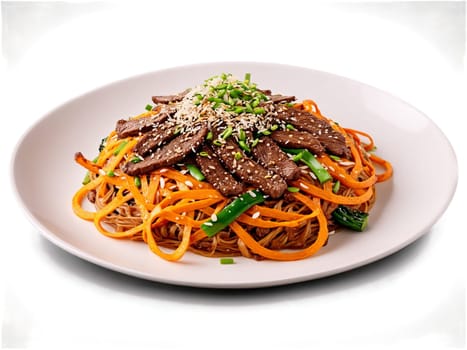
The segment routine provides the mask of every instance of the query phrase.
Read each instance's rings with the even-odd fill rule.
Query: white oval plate
[[[153,72],[109,84],[70,101],[50,112],[32,126],[19,142],[13,159],[12,174],[19,200],[32,221],[47,239],[67,251],[88,261],[132,276],[171,284],[217,288],[244,288],[280,285],[314,279],[339,273],[370,263],[396,252],[426,233],[446,209],[454,193],[457,182],[457,164],[453,149],[441,131],[422,113],[406,103],[384,92],[361,83],[328,73],[286,65],[241,62],[228,62],[186,66]],[[347,127],[370,132],[376,140],[377,154],[392,162],[395,174],[390,181],[377,185],[377,201],[371,213],[369,227],[364,233],[353,233],[343,230],[330,238],[329,243],[314,256],[306,260],[290,262],[258,261],[236,257],[234,265],[221,265],[218,258],[206,258],[187,253],[181,261],[174,263],[167,262],[154,255],[144,243],[116,240],[100,235],[93,225],[76,217],[71,210],[71,198],[80,185],[85,172],[73,160],[74,152],[79,151],[92,158],[96,154],[99,141],[114,127],[117,120],[140,113],[151,100],[151,95],[175,93],[198,84],[207,78],[227,71],[241,78],[247,72],[251,72],[253,81],[275,92],[295,96],[299,99],[310,98],[315,100],[323,113]],[[443,171],[443,186],[431,186],[439,181],[439,172],[429,170],[435,158],[437,168]]]

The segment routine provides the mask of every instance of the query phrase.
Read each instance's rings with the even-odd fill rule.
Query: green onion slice
[[[233,258],[220,258],[220,264],[233,264],[235,263]]]
[[[115,154],[115,156],[119,154],[122,149],[128,144],[128,141],[124,141],[120,143],[118,147],[117,147],[113,153],[114,156]]]
[[[199,181],[203,181],[205,178],[205,177],[201,171],[195,165],[191,164],[187,164],[186,166],[189,171],[190,175],[194,177],[195,179]]]
[[[332,180],[332,176],[329,173],[323,166],[316,158],[312,153],[305,149],[291,149],[283,148],[284,152],[296,155],[293,157],[294,161],[300,161],[306,164],[316,176],[320,183],[322,184],[328,181]]]
[[[233,201],[218,213],[216,214],[217,218],[215,222],[210,219],[201,225],[201,229],[205,232],[208,237],[212,237],[213,236],[224,229],[243,213],[253,206],[257,204],[262,203],[265,199],[263,194],[257,190],[249,191],[241,195]]]

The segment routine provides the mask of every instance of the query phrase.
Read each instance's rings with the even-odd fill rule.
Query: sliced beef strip
[[[175,137],[176,127],[164,124],[160,127],[146,133],[138,140],[138,142],[134,148],[134,152],[140,156],[144,156],[162,145],[169,141]]]
[[[123,167],[124,172],[132,176],[140,175],[149,173],[161,167],[173,165],[180,162],[187,156],[196,151],[203,142],[207,134],[208,130],[207,126],[203,125],[195,128],[193,131],[185,133],[176,137],[172,141],[160,148],[140,162],[136,163],[129,161]]]
[[[236,196],[244,192],[245,192],[245,187],[232,176],[222,165],[215,155],[210,147],[205,144],[201,149],[204,153],[204,155],[197,154],[195,160],[209,183],[211,184],[226,197]]]
[[[296,100],[296,97],[294,96],[286,96],[278,94],[274,94],[274,95],[269,96],[273,103],[279,103],[288,102],[292,102]]]
[[[280,148],[270,137],[266,136],[261,138],[256,146],[252,148],[252,153],[255,159],[258,160],[261,165],[279,175],[287,181],[294,180],[300,176],[300,169]]]
[[[272,93],[272,91],[268,89],[258,89],[257,87],[257,91],[258,91],[268,96],[270,96]]]
[[[140,134],[140,133],[144,133],[154,128],[161,123],[162,123],[168,118],[169,114],[164,111],[158,114],[153,116],[136,119],[124,120],[122,119],[117,121],[116,127],[115,129],[119,138],[123,138],[131,136],[136,136]]]
[[[288,108],[278,112],[277,118],[291,124],[300,130],[308,132],[313,136],[317,138],[327,151],[338,156],[344,156],[349,159],[351,152],[346,145],[344,136],[340,133],[333,129],[331,125],[326,121],[314,116],[308,112],[292,108]]]
[[[213,149],[215,153],[228,170],[239,178],[244,182],[254,186],[273,198],[280,198],[287,188],[287,183],[277,174],[272,173],[260,165],[253,161],[250,157],[246,156],[236,142],[230,137],[220,146],[213,145]],[[239,159],[234,159],[237,152],[243,156]]]
[[[271,134],[271,138],[279,145],[286,148],[304,148],[310,151],[314,154],[319,155],[324,153],[324,148],[318,140],[318,139],[308,132],[302,131],[285,131],[279,130],[275,131]]]
[[[159,103],[164,104],[168,104],[181,101],[190,90],[191,89],[188,89],[176,95],[156,96],[152,96],[152,101],[157,104]]]

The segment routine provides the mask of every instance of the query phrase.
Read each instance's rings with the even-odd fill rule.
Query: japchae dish
[[[367,133],[344,127],[322,114],[314,100],[296,101],[296,97],[277,94],[257,86],[247,72],[242,80],[230,74],[223,74],[209,78],[197,86],[175,95],[153,96],[144,113],[131,118],[118,120],[109,135],[101,140],[97,157],[92,160],[77,152],[74,160],[88,170],[82,185],[72,199],[73,211],[81,218],[93,222],[98,231],[109,237],[144,241],[155,254],[170,261],[178,260],[188,251],[211,257],[225,257],[242,256],[255,259],[294,260],[310,257],[327,243],[329,235],[341,226],[362,232],[368,224],[368,216],[375,199],[375,184],[391,178],[392,168],[389,162],[375,155],[373,138]]]

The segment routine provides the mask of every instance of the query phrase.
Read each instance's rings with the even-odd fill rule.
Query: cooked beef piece
[[[277,113],[277,118],[291,124],[300,130],[309,132],[313,136],[317,138],[327,151],[338,156],[344,156],[348,159],[351,155],[350,151],[346,145],[344,136],[332,128],[328,122],[313,115],[307,112],[293,108],[287,108]]]
[[[144,133],[154,128],[159,124],[164,122],[168,118],[169,114],[164,111],[153,116],[136,119],[124,120],[122,119],[117,121],[116,127],[115,129],[119,138],[123,138],[131,136],[135,136],[141,133]]]
[[[204,155],[197,154],[195,160],[209,183],[211,184],[226,197],[235,196],[245,192],[245,187],[239,182],[227,171],[225,169],[215,155],[210,147],[204,145],[201,150]]]
[[[268,89],[258,89],[257,87],[257,91],[258,91],[268,96],[270,96],[272,93],[272,91]]]
[[[152,101],[157,104],[158,103],[167,104],[181,101],[190,90],[191,89],[188,89],[176,95],[156,96],[152,96]]]
[[[260,140],[256,146],[252,148],[252,153],[255,159],[258,160],[261,165],[279,175],[287,181],[297,179],[300,174],[300,169],[280,148],[270,137],[264,136]]]
[[[176,127],[174,126],[163,125],[158,128],[144,134],[138,141],[138,142],[134,148],[134,152],[139,155],[144,156],[148,153],[154,150],[175,137]]]
[[[149,173],[159,168],[175,164],[183,160],[189,154],[196,151],[203,142],[207,134],[208,129],[206,125],[195,127],[193,131],[182,134],[173,139],[172,141],[160,148],[140,162],[136,163],[129,161],[123,167],[123,171],[128,174],[134,176]]]
[[[213,145],[214,152],[230,172],[235,175],[243,181],[259,189],[273,198],[280,198],[287,188],[286,182],[277,174],[270,172],[247,156],[244,153],[231,136],[220,146]],[[236,154],[240,154],[242,158],[236,159]]]
[[[302,131],[279,131],[279,130],[272,133],[271,138],[279,145],[285,148],[303,148],[307,149],[313,153],[319,155],[324,152],[324,148],[318,140],[318,139],[308,132]]]
[[[294,96],[286,96],[278,94],[273,95],[269,96],[273,103],[291,102],[296,100],[296,97]]]

